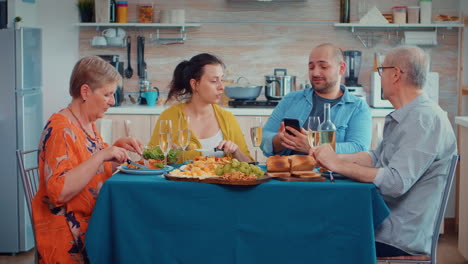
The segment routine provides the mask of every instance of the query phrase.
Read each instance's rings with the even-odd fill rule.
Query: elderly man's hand
[[[303,128],[301,128],[301,131],[288,127],[284,128],[290,132],[294,135],[290,135],[289,133],[285,132],[283,133],[282,142],[282,146],[297,151],[307,153],[309,152],[310,148],[308,141],[307,131]]]
[[[333,149],[330,144],[326,144],[324,145],[318,146],[311,150],[309,154],[314,156],[317,161],[321,167],[323,167],[331,171],[338,171],[341,165],[341,161],[340,159]]]

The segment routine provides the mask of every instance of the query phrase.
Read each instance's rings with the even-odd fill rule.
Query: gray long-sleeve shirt
[[[456,139],[450,122],[445,112],[426,95],[422,94],[409,103],[386,116],[382,142],[376,149],[369,152],[373,162],[373,167],[379,168],[374,183],[381,193],[391,212],[389,216],[376,231],[376,241],[391,245],[412,254],[421,253],[430,254],[431,238],[434,227],[436,214],[439,208],[442,194],[446,181],[451,159],[457,153]]]

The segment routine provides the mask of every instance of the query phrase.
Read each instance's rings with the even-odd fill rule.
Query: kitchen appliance
[[[383,97],[383,91],[381,87],[381,78],[378,72],[372,72],[371,77],[371,90],[369,98],[369,106],[376,108],[393,108],[392,104],[388,100]],[[438,104],[439,98],[439,73],[435,72],[429,72],[427,76],[426,84],[423,88],[427,95]]]
[[[265,75],[265,95],[268,100],[280,100],[287,94],[292,91],[296,91],[296,76],[287,76],[287,69],[274,69],[274,75]],[[278,75],[279,72],[283,72],[283,75]]]
[[[232,99],[234,99],[255,100],[260,94],[263,87],[264,86],[225,86],[225,92],[228,97]]]
[[[97,55],[109,63],[116,68],[116,69],[122,77],[123,79],[124,73],[124,63],[125,62],[119,61],[119,55]],[[124,87],[122,82],[117,88],[114,94],[114,98],[115,102],[114,107],[116,106],[120,106],[122,102],[124,97],[123,91]]]
[[[358,82],[359,73],[361,64],[361,55],[362,55],[361,51],[353,50],[343,51],[345,61],[347,66],[347,67],[345,75],[345,86],[350,87],[363,87]]]
[[[30,250],[34,245],[34,241],[32,229],[24,193],[15,154],[16,149],[25,150],[37,149],[43,127],[42,76],[42,30],[37,28],[22,28],[18,30],[6,29],[0,29],[0,56],[2,63],[0,67],[0,93],[0,133],[1,137],[0,164],[2,171],[0,179],[0,210],[1,214],[0,237],[0,253],[16,253]],[[37,158],[24,160],[27,167],[37,164]]]
[[[228,105],[235,108],[268,108],[273,107],[273,108],[280,102],[277,100],[246,100],[238,99],[236,100],[232,100],[228,102]]]
[[[347,67],[345,75],[345,85],[350,93],[367,102],[367,95],[362,85],[358,83],[358,80],[361,63],[361,58],[362,54],[361,51],[353,50],[349,50],[343,52],[344,57]]]

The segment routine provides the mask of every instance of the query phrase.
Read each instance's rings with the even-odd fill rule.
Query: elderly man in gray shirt
[[[320,146],[311,151],[321,165],[357,181],[374,183],[383,197],[391,211],[389,216],[376,231],[376,248],[378,257],[384,257],[430,253],[431,238],[442,193],[445,186],[451,158],[457,153],[456,139],[450,122],[445,112],[425,94],[422,88],[426,80],[428,68],[428,57],[419,47],[402,46],[391,50],[379,70],[384,97],[390,101],[396,110],[386,116],[382,143],[375,150],[350,154],[336,154],[329,145]]]

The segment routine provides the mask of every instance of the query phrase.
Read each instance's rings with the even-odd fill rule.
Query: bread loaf
[[[316,162],[314,158],[312,156],[306,155],[291,155],[289,157],[291,164],[291,171],[313,171],[315,167]]]
[[[266,163],[268,172],[289,172],[291,167],[290,168],[290,163],[288,157],[286,156],[281,156],[278,155],[274,156],[268,157]]]

